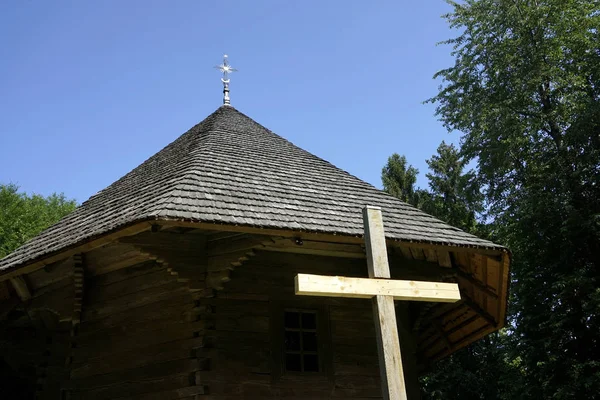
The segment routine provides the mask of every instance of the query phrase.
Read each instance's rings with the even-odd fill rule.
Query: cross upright
[[[407,400],[407,394],[400,347],[394,300],[453,302],[460,300],[460,293],[457,283],[396,280],[391,280],[381,209],[377,207],[368,206],[363,209],[363,216],[369,278],[354,278],[338,276],[327,276],[298,274],[295,279],[295,295],[305,295],[338,297],[371,298],[376,329],[380,372],[383,398],[387,400]]]

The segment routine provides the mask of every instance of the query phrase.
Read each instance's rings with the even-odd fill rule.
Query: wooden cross
[[[406,388],[402,363],[394,300],[453,302],[460,300],[460,293],[457,283],[449,283],[397,280],[391,280],[390,275],[381,209],[377,207],[368,206],[363,209],[363,215],[369,278],[357,278],[298,274],[295,279],[295,294],[300,295],[365,298],[372,298],[377,339],[382,390],[384,400],[407,400]]]

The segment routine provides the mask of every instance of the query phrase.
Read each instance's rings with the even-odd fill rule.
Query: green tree
[[[484,210],[483,203],[484,197],[481,192],[479,184],[473,171],[464,172],[468,162],[453,144],[442,142],[437,149],[437,153],[426,161],[429,167],[429,171],[426,175],[429,183],[429,191],[415,186],[419,171],[407,162],[406,157],[395,153],[390,157],[382,170],[382,182],[385,191],[394,196],[433,215],[450,224],[470,232],[475,232],[480,226],[476,217]]]
[[[507,346],[511,346],[511,339],[504,330],[488,336],[458,351],[447,358],[439,361],[432,368],[421,380],[424,399],[441,400],[480,400],[517,399],[520,395],[520,389],[523,385],[519,359],[511,360]]]
[[[520,377],[517,368],[512,364],[506,351],[510,338],[503,331],[491,335],[459,351],[434,365],[429,372],[422,380],[423,396],[429,399],[461,400],[480,399],[510,399],[514,395],[511,389]],[[452,225],[482,237],[488,236],[489,226],[482,222],[481,214],[484,210],[484,198],[474,170],[466,170],[468,162],[457,147],[442,142],[437,149],[437,153],[427,160],[429,171],[426,175],[430,189],[419,206],[425,211]]]
[[[411,165],[408,164],[405,156],[394,153],[389,158],[382,170],[382,181],[384,189],[386,192],[406,202],[415,206],[419,205],[421,191],[415,187],[416,182],[419,171]]]
[[[442,142],[437,149],[437,153],[427,160],[429,171],[426,175],[429,182],[429,191],[414,188],[417,172],[414,168],[407,167],[405,158],[397,155],[391,156],[383,172],[384,188],[389,192],[454,226],[459,227],[469,232],[482,235],[484,226],[477,218],[484,208],[484,199],[474,172],[466,171],[467,163],[457,147]],[[510,389],[519,378],[518,370],[508,358],[505,350],[510,338],[503,332],[487,337],[435,364],[421,381],[424,397],[430,399],[458,399],[463,400],[512,398]],[[390,170],[400,171],[394,174],[385,174]],[[403,191],[389,189],[403,187]],[[504,385],[509,380],[511,384]]]
[[[477,160],[479,185],[483,186],[497,234],[513,253],[511,299],[514,359],[520,358],[525,381],[516,398],[550,398],[557,399],[594,398],[600,391],[600,145],[600,2],[587,0],[467,0],[460,4],[452,2],[454,11],[446,16],[452,27],[459,29],[459,36],[446,42],[453,46],[455,65],[435,75],[443,80],[440,92],[430,101],[437,102],[437,113],[448,129],[462,131],[462,151],[467,160]]]
[[[467,164],[467,161],[453,144],[448,145],[443,141],[437,149],[437,154],[432,156],[427,162],[430,171],[425,175],[428,179],[430,191],[422,205],[424,210],[452,225],[475,234],[479,225],[477,217],[484,209],[483,203],[484,198],[481,192],[479,183],[476,179],[474,171],[464,171]]]
[[[29,196],[24,193],[19,193],[17,186],[12,184],[4,185],[0,184],[0,258],[5,256],[30,239],[74,210],[76,206],[75,200],[67,200],[63,194],[53,194],[47,197],[36,195]]]

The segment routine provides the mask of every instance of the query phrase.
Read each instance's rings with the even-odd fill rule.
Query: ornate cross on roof
[[[228,74],[237,71],[237,69],[231,67],[228,62],[228,56],[226,53],[223,57],[223,63],[219,65],[215,66],[215,68],[220,70],[223,74],[223,77],[221,79],[224,87],[223,90],[223,105],[230,105],[229,90],[229,84],[230,80]]]

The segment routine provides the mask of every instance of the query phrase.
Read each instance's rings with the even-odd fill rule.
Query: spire
[[[228,62],[228,56],[226,53],[223,57],[223,63],[214,67],[220,70],[223,74],[221,80],[223,84],[223,105],[230,105],[229,90],[229,84],[230,80],[228,76],[229,73],[237,71],[237,69],[231,67]]]

